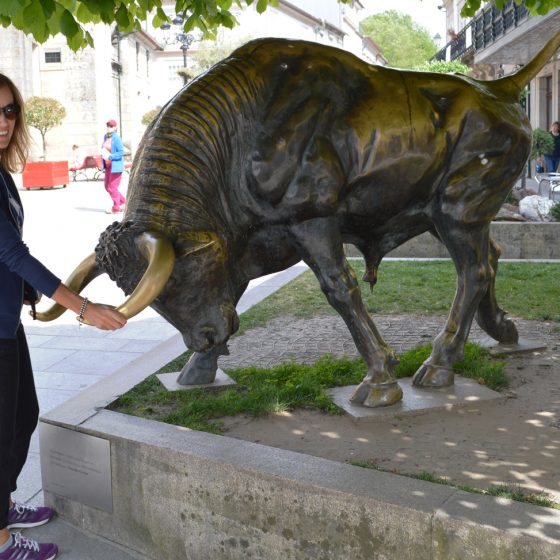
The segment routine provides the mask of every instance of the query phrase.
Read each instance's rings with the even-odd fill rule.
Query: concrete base
[[[436,409],[444,409],[449,410],[460,407],[471,407],[487,401],[498,402],[506,399],[503,395],[484,386],[470,379],[456,376],[454,386],[436,389],[430,388],[419,388],[412,386],[412,378],[399,379],[398,382],[403,391],[403,398],[400,403],[387,407],[369,408],[351,403],[349,399],[356,386],[349,386],[334,388],[328,391],[334,402],[348,414],[352,420],[359,422],[379,420],[397,416],[410,415],[416,415],[429,412]]]
[[[179,391],[190,390],[198,388],[216,389],[236,384],[237,383],[222,370],[218,369],[213,383],[192,385],[182,385],[177,383],[177,379],[180,373],[181,372],[174,372],[163,374],[157,374],[156,376],[165,387],[170,391]]]
[[[528,352],[545,349],[547,346],[545,342],[520,337],[518,343],[514,344],[502,344],[488,336],[474,342],[485,348],[489,349],[490,353],[496,356],[508,354]]]

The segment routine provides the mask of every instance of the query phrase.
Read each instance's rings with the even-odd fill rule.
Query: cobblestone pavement
[[[274,318],[264,327],[255,328],[238,337],[233,338],[229,343],[230,355],[220,357],[220,367],[241,367],[253,365],[267,367],[293,359],[306,363],[312,363],[328,352],[336,357],[346,356],[353,357],[359,355],[346,325],[339,316],[320,316],[308,319],[298,319],[288,316]],[[379,331],[396,353],[400,354],[412,348],[432,341],[445,324],[445,316],[383,315],[377,315],[374,319]],[[520,335],[525,338],[550,341],[553,345],[559,342],[559,333],[554,333],[552,323],[514,319]],[[474,322],[469,339],[476,340],[483,338],[485,334]]]

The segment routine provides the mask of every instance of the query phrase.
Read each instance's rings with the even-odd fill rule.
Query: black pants
[[[28,347],[23,327],[20,325],[15,339],[0,339],[0,529],[7,527],[7,518],[10,494],[16,490],[18,477],[26,461],[28,453],[31,437],[37,425],[39,409]]]

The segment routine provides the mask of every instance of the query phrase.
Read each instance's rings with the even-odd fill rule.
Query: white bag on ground
[[[532,221],[551,221],[550,210],[555,203],[547,198],[537,195],[533,195],[523,198],[519,203],[519,213],[526,218]]]

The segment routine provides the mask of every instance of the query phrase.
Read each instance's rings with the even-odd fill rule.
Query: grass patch
[[[467,492],[506,498],[512,500],[555,509],[560,509],[560,504],[551,499],[549,495],[544,492],[538,493],[529,493],[517,485],[509,485],[505,484],[493,485],[486,489],[481,489],[467,485],[457,484],[446,478],[439,477],[426,471],[422,471],[416,474],[412,473],[402,473],[396,470],[391,470],[380,468],[374,460],[354,460],[349,463],[355,466],[386,472],[448,486],[456,488]]]
[[[396,314],[443,315],[448,313],[453,299],[456,285],[456,272],[451,261],[385,261],[380,264],[377,283],[371,293],[368,284],[359,281],[364,304],[370,313],[385,314]],[[527,319],[560,321],[560,265],[553,263],[508,263],[500,263],[496,284],[497,299],[510,314]],[[320,289],[317,280],[311,271],[307,271],[241,316],[240,332],[265,324],[270,319],[290,313],[297,318],[308,318],[313,316],[335,314]],[[358,278],[363,275],[364,265],[360,258],[350,262]]]
[[[114,402],[109,408],[120,412],[198,430],[219,433],[223,431],[217,418],[242,414],[257,416],[300,408],[316,409],[331,414],[342,414],[341,409],[334,404],[325,389],[334,387],[358,384],[366,374],[366,366],[361,358],[347,358],[335,359],[328,355],[311,365],[289,362],[269,368],[250,367],[229,369],[227,373],[237,382],[236,386],[218,391],[205,388],[172,392],[166,391],[154,374]],[[468,342],[463,362],[456,363],[456,369],[468,377],[474,378],[494,389],[499,389],[507,384],[503,362],[493,359],[488,351]],[[403,354],[395,371],[396,377],[406,377],[412,375],[430,353],[430,344]]]
[[[507,386],[508,383],[504,368],[505,362],[496,359],[491,356],[488,350],[474,343],[467,342],[465,346],[463,360],[454,364],[453,367],[456,372],[467,378],[473,379],[493,390],[499,390]],[[431,343],[411,350],[400,356],[399,355],[400,362],[395,369],[395,374],[397,378],[412,376],[421,364],[429,357],[432,347]]]

